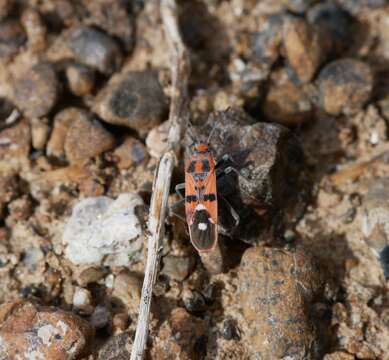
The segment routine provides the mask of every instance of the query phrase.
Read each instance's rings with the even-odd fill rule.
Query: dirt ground
[[[193,125],[207,125],[197,132],[204,135],[218,122],[211,145],[217,159],[227,151],[251,149],[232,190],[218,181],[218,193],[225,195],[240,215],[240,225],[230,236],[220,236],[224,270],[215,275],[191,245],[184,222],[170,215],[161,255],[161,267],[154,291],[147,359],[389,359],[389,127],[389,6],[385,0],[272,0],[184,0],[178,2],[180,30],[190,55],[189,109]],[[147,214],[155,169],[165,144],[171,87],[169,53],[157,1],[0,0],[0,304],[0,359],[128,359],[135,330],[146,255]],[[51,335],[60,321],[67,325],[71,333]],[[183,180],[183,162],[173,175],[174,186]],[[231,219],[221,211],[220,223],[231,228]],[[172,187],[169,203],[179,200]]]

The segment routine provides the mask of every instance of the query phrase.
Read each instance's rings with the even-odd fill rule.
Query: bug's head
[[[198,142],[200,143],[195,143],[193,146],[193,151],[196,153],[205,153],[209,152],[209,148],[208,144],[207,144],[203,142]]]

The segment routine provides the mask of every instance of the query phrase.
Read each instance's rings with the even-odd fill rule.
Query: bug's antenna
[[[217,118],[214,122],[213,126],[211,130],[207,140],[207,143],[208,145],[213,135],[216,128],[217,122],[218,124]],[[229,107],[228,109],[225,111],[228,111]]]
[[[194,135],[193,126],[190,120],[188,118],[187,125],[187,132],[189,136],[193,143],[194,143],[198,142],[196,140],[196,136]]]

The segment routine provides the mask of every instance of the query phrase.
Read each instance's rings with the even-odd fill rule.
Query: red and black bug
[[[212,251],[216,246],[218,238],[218,212],[215,161],[208,144],[202,142],[195,145],[191,157],[186,161],[185,168],[185,206],[186,220],[188,225],[190,238],[193,245],[199,252],[205,252]]]

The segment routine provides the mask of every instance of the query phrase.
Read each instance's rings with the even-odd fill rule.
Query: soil
[[[215,133],[214,152],[219,158],[233,136],[231,148],[251,145],[250,166],[241,166],[235,190],[225,193],[233,206],[240,193],[238,212],[242,219],[237,231],[220,237],[223,272],[211,274],[205,256],[200,257],[191,245],[185,223],[173,215],[168,218],[161,257],[161,270],[154,289],[147,359],[389,359],[389,203],[387,194],[389,190],[389,5],[384,1],[204,0],[179,0],[178,4],[180,29],[190,54],[192,68],[189,86],[191,120],[200,136],[206,136],[214,122],[221,117]],[[71,0],[23,1],[0,1],[0,247],[1,359],[29,359],[28,355],[6,350],[7,346],[27,346],[29,333],[38,327],[34,321],[21,325],[20,315],[8,314],[9,308],[28,308],[31,312],[58,313],[58,318],[71,319],[71,327],[84,336],[74,353],[53,345],[41,352],[49,359],[128,359],[135,330],[146,254],[147,214],[158,157],[164,150],[171,86],[169,53],[156,1]],[[68,243],[63,237],[74,207],[88,197],[118,198],[122,193],[135,193],[142,206],[96,214],[114,223],[116,214],[138,217],[130,223],[141,224],[140,248],[128,255],[127,266],[117,266],[107,257],[109,246],[103,243],[102,261],[75,264],[66,256]],[[173,176],[174,185],[183,181],[183,162]],[[13,319],[15,315],[15,329],[19,329],[17,340],[12,339]],[[172,187],[169,203],[179,200]],[[257,182],[244,185],[246,173]],[[88,229],[83,229],[83,252],[85,244]],[[77,247],[77,233],[71,239]],[[37,340],[37,348],[46,346]],[[232,221],[221,219],[223,225]]]

